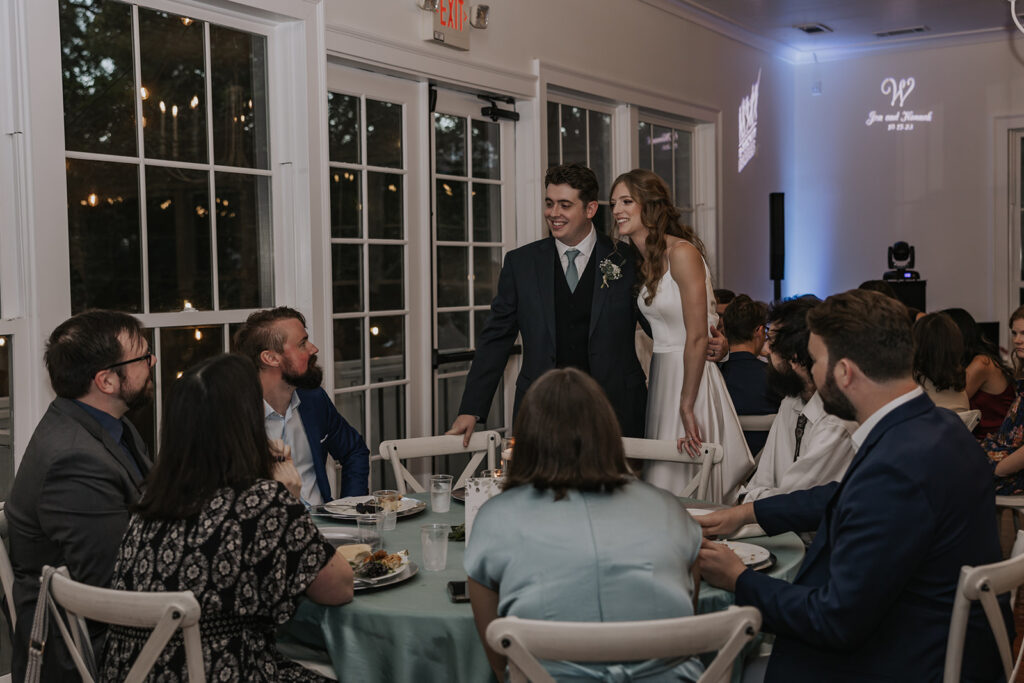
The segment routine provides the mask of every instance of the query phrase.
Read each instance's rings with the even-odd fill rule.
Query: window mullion
[[[142,312],[150,313],[149,270],[148,233],[147,222],[148,216],[146,200],[146,186],[144,135],[141,90],[142,86],[141,79],[141,47],[139,9],[138,5],[131,5],[132,22],[133,66],[135,85],[133,96],[136,106],[136,118],[137,150],[139,161],[137,166],[139,194],[139,218],[142,302]]]

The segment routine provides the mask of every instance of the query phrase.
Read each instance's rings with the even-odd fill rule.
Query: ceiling
[[[846,53],[878,50],[902,46],[923,47],[922,42],[975,42],[1007,38],[1014,30],[1008,0],[641,0],[676,13],[749,43],[771,50],[792,61],[803,61],[814,56],[836,57]],[[928,31],[880,39],[875,33],[909,28],[927,25]],[[809,35],[793,26],[818,23],[827,25],[833,31]],[[1024,13],[1024,0],[1018,0],[1017,13]]]

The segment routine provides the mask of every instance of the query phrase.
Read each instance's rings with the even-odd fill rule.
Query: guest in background
[[[260,381],[263,388],[265,423],[268,438],[280,440],[290,447],[295,465],[302,479],[302,500],[312,506],[332,499],[327,467],[328,454],[342,466],[340,497],[368,494],[369,451],[362,436],[339,413],[334,402],[320,386],[323,372],[317,363],[318,349],[309,338],[304,317],[299,311],[284,306],[252,313],[233,337],[237,350],[251,360],[259,370]]]
[[[963,364],[966,372],[965,389],[971,408],[981,410],[981,419],[974,431],[975,436],[981,439],[999,430],[1015,397],[1014,377],[1012,372],[1002,361],[997,347],[984,336],[973,317],[963,308],[952,308],[941,311],[950,317],[960,330],[964,345]]]
[[[966,383],[966,374],[962,364],[964,352],[963,339],[959,329],[948,315],[941,313],[930,313],[917,320],[912,329],[914,344],[913,377],[937,406],[957,412],[963,412],[971,409],[965,389]]]
[[[1010,325],[1013,349],[1012,358],[1015,369],[1017,396],[1010,408],[998,432],[994,433],[982,440],[981,444],[994,468],[996,495],[1024,495],[1024,409],[1022,393],[1024,389],[1024,305],[1015,310],[1010,319]]]
[[[742,489],[742,500],[749,502],[772,496],[811,488],[841,479],[854,455],[855,449],[851,437],[858,425],[826,412],[811,371],[813,362],[807,348],[809,333],[806,317],[822,302],[810,295],[773,304],[768,313],[769,345],[768,383],[773,390],[784,396],[753,477]]]
[[[52,387],[56,395],[29,440],[6,505],[14,579],[14,605],[17,621],[13,651],[13,677],[20,682],[24,677],[42,566],[66,566],[73,580],[106,588],[112,575],[119,541],[128,523],[129,507],[139,499],[151,462],[146,446],[133,424],[124,416],[130,409],[148,404],[153,394],[152,368],[157,364],[139,321],[129,314],[93,309],[76,315],[56,327],[48,339],[44,359]],[[44,649],[41,681],[77,681],[80,678],[62,638],[54,630]],[[106,630],[101,624],[89,623],[94,649],[101,649]]]
[[[353,600],[353,576],[348,564],[323,537],[296,495],[272,477],[275,465],[264,428],[262,390],[255,367],[243,356],[223,354],[194,365],[171,385],[164,411],[159,452],[144,493],[129,522],[117,557],[112,588],[133,591],[193,591],[202,609],[201,640],[208,681],[277,681],[322,680],[318,676],[279,655],[274,644],[276,628],[291,618],[302,595],[318,603],[336,605]],[[103,680],[123,681],[146,639],[136,629],[113,626],[103,661]],[[173,639],[157,662],[153,676],[157,680],[187,680],[183,641]]]
[[[777,413],[782,396],[768,387],[767,376],[768,364],[758,359],[766,340],[766,319],[768,308],[767,304],[754,300],[742,293],[734,299],[721,316],[724,334],[728,340],[731,351],[728,359],[718,364],[738,415],[767,415]],[[755,432],[743,431],[752,455],[758,453],[764,445],[768,435],[767,431]]]
[[[735,293],[731,290],[723,288],[715,288],[713,292],[716,304],[716,312],[718,313],[720,320],[722,315],[728,306],[734,301],[736,297]]]
[[[694,615],[695,560],[700,544],[700,529],[675,496],[635,479],[630,473],[623,452],[619,426],[609,402],[596,382],[577,369],[550,370],[532,384],[521,404],[515,425],[516,449],[503,493],[485,503],[475,519],[464,559],[475,621],[496,678],[505,681],[506,659],[488,647],[484,636],[487,627],[497,616],[588,622],[646,620]],[[664,675],[656,680],[696,680],[703,670],[697,659],[624,664],[632,677]],[[601,679],[607,668],[621,669],[620,665],[578,665],[561,661],[544,664],[558,681]]]

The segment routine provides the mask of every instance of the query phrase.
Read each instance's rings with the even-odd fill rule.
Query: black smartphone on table
[[[450,599],[453,603],[468,602],[470,599],[467,588],[467,581],[449,581],[447,584],[447,591]]]

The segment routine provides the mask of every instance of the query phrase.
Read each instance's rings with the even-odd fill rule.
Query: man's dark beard
[[[314,354],[309,359],[306,371],[301,374],[294,374],[286,370],[282,370],[282,379],[290,385],[300,389],[308,390],[320,387],[323,376],[323,372],[316,362],[317,358]]]
[[[132,391],[126,391],[123,386],[124,380],[122,376],[122,387],[119,394],[121,399],[124,401],[130,411],[139,409],[149,404],[153,397],[153,383],[149,377],[143,386],[136,390]]]
[[[785,370],[781,371],[775,367],[773,362],[769,361],[767,365],[767,382],[769,389],[781,395],[789,397],[796,397],[801,395],[805,389],[805,385],[804,381],[788,364]]]
[[[818,391],[821,396],[824,408],[829,413],[844,420],[857,421],[856,410],[845,394],[843,394],[836,384],[833,371],[834,366],[829,368],[823,387],[818,387]]]

